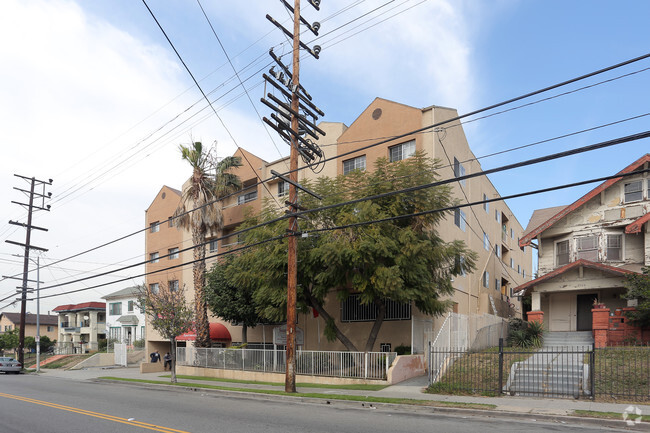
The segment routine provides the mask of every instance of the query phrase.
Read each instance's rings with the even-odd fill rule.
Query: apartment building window
[[[514,259],[512,258],[510,258],[510,266],[513,270],[514,268]]]
[[[392,349],[391,343],[380,343],[380,352],[385,353],[391,352],[391,347]]]
[[[257,199],[257,189],[256,189],[252,191],[238,196],[238,205],[239,205],[253,201]]]
[[[484,249],[488,251],[490,250],[490,243],[488,233],[487,235],[484,231],[483,236]]]
[[[4,330],[6,332],[11,331],[12,329],[12,325],[5,325]]]
[[[362,304],[360,294],[351,294],[345,300],[341,302],[341,322],[349,322],[372,321],[376,320],[379,308],[376,303],[372,302],[368,304]],[[384,320],[411,320],[411,307],[410,303],[402,303],[386,299],[384,299],[386,310]]]
[[[389,147],[389,161],[394,162],[402,160],[412,156],[415,152],[415,139],[410,141],[406,142],[395,146]]]
[[[180,248],[176,247],[168,250],[168,257],[170,260],[179,258],[179,249]]]
[[[499,259],[501,256],[501,250],[500,245],[496,244],[495,244],[494,248],[495,254]]]
[[[500,223],[501,219],[501,213],[497,210],[499,209],[495,209],[495,218],[498,223]]]
[[[109,315],[121,315],[122,313],[122,303],[120,302],[116,302],[114,303],[109,303]]]
[[[594,235],[590,236],[577,237],[576,242],[577,258],[592,261],[598,261],[598,236]]]
[[[464,167],[460,161],[458,161],[458,159],[454,157],[454,176],[458,178],[458,177],[462,177],[466,175],[466,172]],[[466,185],[466,179],[463,179],[459,181],[461,185],[464,186]]]
[[[153,263],[157,263],[159,260],[159,253],[157,252],[153,252],[155,253],[150,253],[150,262]]]
[[[526,277],[526,273],[525,269],[522,269],[522,277],[524,278]]]
[[[154,294],[158,294],[159,292],[159,283],[153,283],[151,284],[150,285],[150,291]]]
[[[170,280],[169,282],[168,280],[168,285],[169,289],[171,292],[175,292],[179,290],[179,280]]]
[[[640,180],[638,181],[630,182],[624,184],[624,202],[626,203],[643,200],[643,190],[642,181]]]
[[[520,265],[517,265],[517,273],[520,274],[521,272],[521,270]]]
[[[512,227],[510,230],[510,235],[511,239],[514,239],[514,230]]]
[[[289,192],[289,182],[285,181],[280,181],[277,186],[278,186],[278,197],[286,196]]]
[[[498,278],[496,278],[495,281],[495,285],[494,289],[497,290],[499,290],[500,286],[500,283]]]
[[[158,221],[157,221],[150,224],[150,231],[151,233],[155,233],[159,231],[160,227],[160,225]]]
[[[133,312],[134,310],[134,302],[133,300],[129,300],[127,304],[127,312]]]
[[[489,282],[490,280],[488,271],[484,271],[482,281],[483,287],[488,288],[489,288]]]
[[[363,155],[358,157],[343,161],[343,174],[346,175],[355,170],[366,170],[366,157],[367,156]]]
[[[54,327],[52,326],[47,326],[46,329],[47,327],[47,332],[52,332],[54,331]]]
[[[607,235],[607,261],[622,261],[622,234],[615,234],[613,235]]]
[[[210,253],[214,253],[217,252],[218,248],[217,242],[219,242],[215,239],[209,241],[209,251]]]
[[[170,227],[170,228],[174,226],[174,220],[172,216],[171,215],[168,219],[168,227]]]
[[[464,277],[466,274],[464,266],[465,261],[464,256],[458,255],[455,258],[455,267],[460,270],[460,274],[459,275]]]
[[[569,240],[558,242],[556,244],[556,266],[562,266],[568,264],[570,260],[569,251]]]
[[[488,200],[488,198],[486,194],[483,194],[483,199],[484,203],[483,204],[483,208],[487,214],[489,211],[489,203],[485,200]]]
[[[458,227],[464,232],[465,232],[466,228],[466,216],[464,212],[460,209],[456,208],[454,212],[454,224]]]

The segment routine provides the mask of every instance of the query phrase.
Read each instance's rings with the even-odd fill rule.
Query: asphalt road
[[[270,397],[264,398],[235,397],[212,392],[161,389],[121,384],[96,383],[33,375],[0,375],[0,433],[100,433],[157,431],[162,432],[220,433],[241,432],[251,433],[330,432],[378,433],[383,432],[415,433],[432,432],[547,432],[551,431],[568,432],[613,431],[593,425],[587,426],[505,418],[490,418],[482,416],[453,416],[437,413],[433,410],[398,410],[390,408],[362,408],[360,403],[324,402],[306,403]]]

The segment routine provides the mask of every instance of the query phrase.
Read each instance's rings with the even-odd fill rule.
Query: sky
[[[46,265],[144,228],[144,212],[163,185],[179,188],[191,172],[180,157],[178,146],[196,140],[215,145],[218,157],[230,155],[240,146],[271,162],[289,153],[288,147],[259,120],[270,111],[258,101],[264,92],[261,75],[271,60],[267,52],[290,53],[286,37],[264,17],[267,13],[291,28],[289,16],[280,1],[151,0],[147,3],[220,116],[213,114],[142,1],[122,0],[103,2],[62,0],[3,0],[0,4],[0,192],[0,275],[13,276],[22,273],[21,248],[3,241],[25,242],[25,229],[8,224],[8,220],[26,222],[26,210],[11,201],[26,202],[27,196],[14,188],[29,189],[29,184],[14,174],[52,181],[51,211],[37,211],[33,224],[49,230],[33,232],[32,244],[49,250],[39,258]],[[326,115],[319,120],[351,124],[376,96],[420,108],[435,105],[453,107],[463,114],[646,54],[650,51],[650,1],[556,0],[323,0],[320,12],[303,2],[303,17],[322,23],[318,40],[303,27],[303,42],[322,45],[319,61],[306,54],[301,62],[301,81]],[[496,115],[502,108],[465,119],[464,127],[471,149],[479,157],[624,120],[615,125],[479,159],[485,169],[650,130],[650,108],[650,63],[647,59],[503,108],[516,108]],[[489,176],[502,196],[614,174],[650,150],[648,139]],[[141,234],[42,269],[40,280],[47,287],[142,261],[146,255]],[[103,295],[143,282],[143,278],[86,290],[93,285],[142,274],[142,267],[118,271],[115,275],[42,290],[41,313],[63,304],[100,300]],[[570,204],[597,184],[507,201],[524,228],[535,209]],[[19,305],[7,306],[20,280],[0,279],[0,311],[19,311]],[[201,10],[201,5],[213,26],[218,40]],[[35,302],[28,302],[28,311],[35,312]]]

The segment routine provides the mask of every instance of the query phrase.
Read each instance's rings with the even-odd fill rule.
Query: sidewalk
[[[549,415],[562,416],[569,415],[575,410],[623,413],[631,404],[605,403],[593,402],[588,400],[554,399],[502,396],[504,397],[488,397],[430,394],[421,392],[427,385],[427,376],[421,376],[377,391],[338,389],[316,388],[303,387],[298,384],[297,391],[303,393],[310,393],[408,399],[447,402],[488,404],[496,406],[495,411],[513,414]],[[168,381],[170,379],[159,377],[165,374],[161,372],[149,373],[140,373],[139,368],[118,368],[91,368],[80,370],[41,370],[41,374],[50,377],[59,377],[64,379],[84,381],[106,376],[133,379]],[[284,390],[283,386],[276,386],[260,384],[249,384],[204,380],[195,380],[179,379],[179,382],[184,382],[236,388],[273,390],[280,391]],[[650,405],[634,404],[641,410],[644,415],[650,415]]]

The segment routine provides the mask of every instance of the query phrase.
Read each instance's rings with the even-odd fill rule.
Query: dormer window
[[[643,184],[641,180],[627,183],[624,184],[624,203],[628,203],[637,201],[641,201],[643,198]]]

